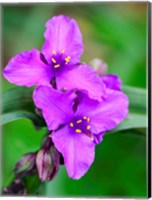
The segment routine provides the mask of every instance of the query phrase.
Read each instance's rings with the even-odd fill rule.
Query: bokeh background
[[[113,73],[118,75],[122,80],[124,85],[146,88],[146,53],[147,19],[147,2],[134,3],[132,2],[122,3],[73,3],[25,4],[3,5],[2,23],[3,61],[3,68],[11,57],[20,52],[35,47],[40,50],[44,41],[43,34],[45,30],[45,22],[54,15],[63,14],[76,19],[78,23],[83,36],[85,50],[81,60],[88,63],[94,58],[100,58],[108,65],[108,73]],[[95,161],[86,175],[79,180],[73,180],[68,177],[64,166],[61,166],[57,177],[53,181],[46,184],[41,193],[44,196],[55,196],[62,197],[66,196],[111,197],[146,197],[147,193],[146,176],[146,137],[141,134],[134,134],[132,129],[126,131],[113,134],[105,135],[102,143],[96,146],[96,154]],[[32,123],[28,120],[24,119],[13,122],[3,126],[2,143],[2,171],[3,179],[2,184],[6,185],[12,173],[13,168],[18,159],[25,153],[32,151],[36,151],[40,146],[42,138],[46,130],[36,131]],[[2,90],[4,91],[15,86],[2,78]]]

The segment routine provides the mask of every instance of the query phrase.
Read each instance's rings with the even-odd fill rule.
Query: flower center
[[[77,133],[81,133],[81,132],[85,133],[90,132],[91,126],[89,123],[90,122],[90,118],[85,116],[81,117],[83,118],[77,118],[73,120],[73,121],[69,123],[69,126],[73,129],[75,129],[73,130]]]
[[[65,56],[65,50],[63,50],[59,53],[58,53],[55,51],[52,52],[52,56],[51,61],[53,68],[53,69],[57,69],[66,65],[70,62],[71,58],[70,56]]]

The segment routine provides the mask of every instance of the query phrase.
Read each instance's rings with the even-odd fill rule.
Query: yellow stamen
[[[90,122],[90,118],[88,116],[87,121]]]
[[[82,118],[85,120],[87,120],[87,117],[85,116]]]
[[[52,59],[52,62],[55,63],[56,63],[56,61],[53,57]]]
[[[53,66],[55,67],[53,68],[57,68],[61,66],[58,64]]]
[[[91,128],[91,126],[89,124],[87,127],[87,130],[90,130]]]
[[[70,61],[71,57],[69,56],[65,58],[65,61],[68,62]]]
[[[64,48],[61,52],[63,54],[65,52]]]
[[[51,52],[55,55],[56,53],[56,51]]]
[[[71,121],[70,126],[70,127],[74,127],[74,125]]]
[[[83,121],[81,120],[77,120],[76,123],[81,123]]]
[[[74,130],[78,133],[79,133],[83,132],[79,129]]]

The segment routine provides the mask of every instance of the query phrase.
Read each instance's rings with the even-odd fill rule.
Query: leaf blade
[[[131,129],[142,128],[146,128],[147,126],[147,119],[145,115],[143,114],[130,113],[128,117],[114,129],[110,132],[115,132]]]
[[[32,98],[33,88],[19,87],[15,87],[17,88],[13,88],[6,91],[2,94],[2,116],[0,124],[3,125],[4,125],[15,120],[26,118],[32,120],[33,123],[37,126],[44,126],[45,124],[44,120],[36,114],[35,109],[35,107]]]
[[[146,95],[147,91],[145,89],[133,87],[125,86],[123,86],[122,89],[124,93],[128,96],[129,100],[129,110],[130,112],[141,113],[146,113],[146,103],[147,105]]]

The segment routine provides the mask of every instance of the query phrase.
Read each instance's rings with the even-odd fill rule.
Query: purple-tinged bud
[[[41,144],[41,148],[44,149],[48,149],[52,146],[50,145],[54,145],[53,144],[52,140],[50,136],[53,131],[50,131],[45,134],[44,135],[41,141],[42,143]]]
[[[64,165],[64,159],[61,153],[60,155],[60,165]]]
[[[39,177],[41,180],[43,182],[47,180],[49,181],[53,179],[57,173],[59,169],[60,161],[60,154],[53,145],[48,149],[41,149],[38,153],[36,157],[36,163],[38,171]]]
[[[36,153],[31,153],[24,155],[17,163],[15,167],[14,171],[17,176],[17,177],[21,177],[25,176],[30,175],[36,172]]]
[[[53,162],[52,163],[52,168],[54,165],[54,168],[53,173],[51,173],[48,179],[50,181],[51,180],[56,176],[59,169],[60,163],[60,159],[61,155],[57,150],[54,145],[52,145],[50,150],[51,156]]]
[[[26,195],[27,193],[26,189],[22,180],[17,178],[17,179],[14,180],[9,186],[4,188],[2,194],[5,195]]]
[[[42,110],[38,108],[35,108],[35,111],[38,116],[42,117]]]
[[[94,59],[90,61],[90,65],[96,70],[99,76],[105,75],[107,71],[107,66],[104,62],[103,60],[97,58],[95,59]]]

